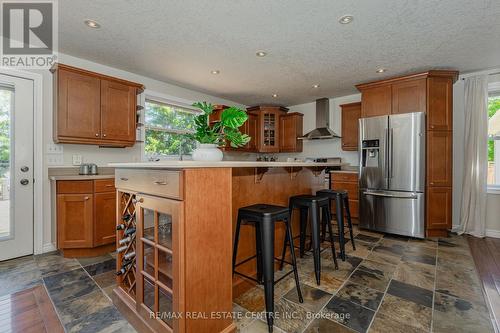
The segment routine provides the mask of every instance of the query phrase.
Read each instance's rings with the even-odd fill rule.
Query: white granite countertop
[[[67,180],[85,180],[104,179],[112,179],[114,178],[114,174],[105,174],[101,175],[97,174],[99,175],[55,175],[49,176],[50,181]]]
[[[270,167],[276,167],[280,168],[285,167],[336,167],[346,165],[345,163],[331,162],[322,163],[304,162],[275,162],[253,161],[225,161],[215,162],[193,161],[187,161],[169,160],[167,161],[149,162],[127,163],[111,163],[107,165],[116,168],[129,168],[152,169],[175,169],[198,168],[250,168],[261,167],[265,168]]]

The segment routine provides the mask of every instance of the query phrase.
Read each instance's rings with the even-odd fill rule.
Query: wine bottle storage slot
[[[125,291],[132,296],[135,296],[136,290],[136,262],[135,258],[136,248],[136,201],[134,193],[122,192],[118,192],[119,198],[119,202],[117,228],[117,270],[116,272],[118,285]]]

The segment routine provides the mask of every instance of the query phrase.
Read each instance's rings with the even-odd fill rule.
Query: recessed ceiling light
[[[256,56],[261,57],[265,57],[267,54],[267,52],[263,51],[257,51],[256,54]]]
[[[84,22],[88,27],[97,29],[101,27],[101,25],[97,22],[93,20],[87,19]]]
[[[347,24],[351,23],[354,19],[355,18],[351,15],[344,15],[339,18],[339,23],[343,24]]]
[[[273,94],[272,95],[273,98],[277,98],[278,96],[279,95],[275,93]]]
[[[376,73],[383,73],[387,71],[388,70],[384,68],[380,68],[376,70]]]
[[[220,70],[213,70],[212,69],[211,74],[217,75],[218,74],[220,74]]]
[[[315,88],[315,89],[320,87],[320,85],[319,84],[315,84],[311,87]]]

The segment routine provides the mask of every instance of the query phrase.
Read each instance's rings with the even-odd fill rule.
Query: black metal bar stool
[[[320,227],[320,209],[322,213],[322,220],[330,220],[331,218],[328,198],[311,195],[298,195],[290,197],[289,202],[290,216],[292,216],[293,209],[297,208],[301,211],[300,220],[300,235],[298,236],[300,239],[300,256],[302,257],[305,251],[305,243],[307,223],[307,218],[309,213],[311,225],[311,242],[314,261],[315,276],[318,285],[320,285],[321,260],[320,254],[321,250]],[[335,268],[338,269],[338,264],[336,259],[333,235],[331,231],[331,224],[330,227],[330,239],[331,247]],[[286,246],[286,242],[289,240],[285,240],[285,248]],[[285,251],[283,251],[283,259],[284,257]]]
[[[299,300],[302,304],[303,299],[300,287],[295,255],[294,251],[289,211],[288,207],[264,204],[257,204],[250,206],[239,208],[236,228],[234,245],[232,262],[233,268],[233,274],[237,274],[251,280],[264,285],[267,324],[269,332],[273,331],[274,308],[274,285],[293,272]],[[283,258],[279,259],[274,257],[275,223],[278,221],[283,221],[286,227],[285,246],[290,242],[291,262],[286,262],[294,268],[276,281],[274,281],[274,260],[279,260],[283,264]],[[241,224],[244,222],[255,226],[256,238],[256,247],[257,251],[256,255],[247,258],[238,263],[236,261]],[[257,259],[257,279],[236,271],[236,267],[255,258]]]
[[[345,208],[347,220],[347,225],[349,230],[350,236],[350,241],[352,245],[353,250],[355,250],[354,236],[353,233],[352,222],[349,205],[348,192],[345,190],[339,190],[326,189],[315,192],[317,196],[325,197],[329,199],[335,201],[336,209],[336,216],[338,228],[338,234],[340,249],[340,255],[343,261],[345,261],[345,242],[346,244],[345,236],[344,215],[343,213]],[[322,226],[323,238],[325,237],[326,230],[326,226],[323,224]]]

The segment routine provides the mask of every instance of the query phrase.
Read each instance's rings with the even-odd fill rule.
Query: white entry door
[[[0,261],[31,254],[33,253],[33,200],[33,153],[34,145],[33,138],[34,84],[33,80],[0,73]]]

